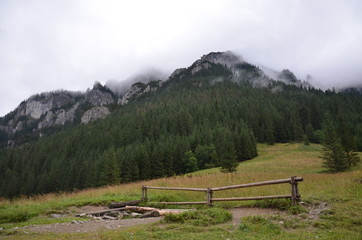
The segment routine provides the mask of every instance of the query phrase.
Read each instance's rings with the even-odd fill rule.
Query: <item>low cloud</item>
[[[362,70],[360,66],[362,59],[362,2],[357,0],[346,1],[292,0],[228,0],[172,1],[160,0],[150,1],[142,0],[128,1],[106,0],[68,0],[58,1],[36,0],[21,1],[3,0],[0,4],[0,77],[2,85],[0,89],[0,116],[4,115],[15,108],[21,101],[36,93],[61,89],[84,91],[96,81],[104,83],[108,79],[119,79],[127,85],[130,77],[143,69],[156,68],[168,74],[177,68],[188,66],[202,55],[210,52],[230,50],[242,55],[245,60],[257,65],[263,65],[276,70],[289,69],[294,72],[299,79],[305,79],[308,73],[312,76],[315,85],[324,88],[351,86],[361,82]],[[123,86],[118,88],[109,80],[108,85],[116,88],[120,92],[124,91]]]

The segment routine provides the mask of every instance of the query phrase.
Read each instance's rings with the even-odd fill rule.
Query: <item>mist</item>
[[[122,80],[111,79],[107,81],[106,80],[105,86],[106,86],[115,93],[119,96],[124,95],[124,94],[131,85],[138,82],[141,82],[146,84],[152,81],[156,81],[160,80],[163,81],[167,80],[168,76],[168,74],[160,70],[154,69],[145,69],[138,72],[138,73],[131,76],[126,79]]]
[[[158,69],[167,76],[178,68],[189,66],[201,56],[210,52],[231,50],[252,64],[265,66],[276,71],[288,69],[295,73],[298,79],[306,79],[309,74],[312,84],[323,89],[348,87],[362,84],[362,69],[359,65],[362,61],[362,2],[358,0],[341,1],[301,0],[226,0],[174,1],[158,0],[152,1],[138,0],[134,1],[98,0],[66,0],[60,1],[32,0],[24,1],[2,0],[0,4],[0,117],[17,107],[20,102],[37,93],[65,89],[73,91],[84,91],[98,81],[121,93],[139,75],[144,75],[145,69]],[[141,81],[149,81],[143,76]]]

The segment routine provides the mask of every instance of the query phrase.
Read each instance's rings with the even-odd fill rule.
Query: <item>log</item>
[[[290,198],[292,198],[292,196],[290,195],[271,195],[273,196],[268,196],[250,197],[243,197],[225,198],[213,198],[210,200],[215,201],[237,201],[254,200],[272,199]]]
[[[287,178],[289,179],[285,179],[266,181],[253,183],[236,185],[228,186],[223,187],[211,188],[211,191],[215,191],[226,190],[242,188],[259,186],[275,184],[287,183],[291,183],[291,178]],[[296,182],[301,181],[303,181],[303,178],[301,177],[295,177],[294,179]]]
[[[180,210],[174,209],[176,210],[167,209],[169,210],[159,210],[160,215],[163,216],[167,214],[179,214],[186,211],[191,211],[187,209],[188,210]]]
[[[125,210],[126,210],[134,212],[142,213],[146,214],[147,213],[154,212],[158,212],[160,216],[163,216],[167,214],[178,214],[189,210],[181,209],[168,209],[164,210],[155,208],[147,207],[128,206],[127,207],[126,205]],[[153,213],[155,214],[157,213]]]
[[[104,215],[106,213],[114,211],[121,211],[125,210],[124,206],[123,208],[116,208],[108,210],[105,210],[92,212],[77,214],[74,216],[79,217],[89,215]]]
[[[149,207],[145,207],[131,206],[127,206],[123,209],[130,211],[140,213],[144,213],[152,211],[159,211],[159,209]]]
[[[158,211],[149,211],[151,212],[147,212],[141,215],[140,218],[157,217],[161,216],[160,215],[160,212]]]
[[[171,205],[206,205],[209,203],[206,201],[202,201],[198,202],[152,202],[150,203],[156,204]]]
[[[171,187],[160,187],[148,186],[144,186],[145,189],[151,189],[168,190],[176,190],[193,191],[198,191],[207,192],[207,189],[205,188],[187,188]]]
[[[132,201],[128,201],[115,203],[111,203],[109,206],[109,208],[121,208],[127,206],[135,206],[142,202],[142,200],[134,200]]]

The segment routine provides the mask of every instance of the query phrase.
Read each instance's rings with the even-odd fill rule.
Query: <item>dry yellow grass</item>
[[[223,174],[217,169],[209,169],[186,175],[119,185],[79,191],[72,193],[63,193],[49,194],[38,196],[31,198],[21,198],[11,202],[4,200],[0,200],[0,206],[11,205],[16,206],[39,205],[52,203],[51,206],[61,205],[77,205],[97,203],[114,199],[125,200],[141,198],[141,185],[158,186],[189,187],[213,187],[255,182],[269,180],[299,176],[304,177],[304,181],[299,184],[300,192],[303,199],[321,199],[333,197],[344,198],[357,198],[362,197],[362,186],[356,179],[362,179],[362,172],[361,167],[350,172],[334,174],[321,173],[322,160],[319,158],[321,146],[319,145],[304,146],[300,144],[278,144],[273,146],[263,145],[259,145],[259,156],[254,159],[240,163],[237,172],[232,174]],[[217,192],[214,196],[220,197],[255,196],[285,194],[290,194],[290,184],[282,184],[280,185],[274,185]],[[149,196],[150,200],[158,199],[162,196],[172,196],[177,199],[194,201],[205,200],[205,194],[196,192],[184,192],[153,190],[149,190]]]

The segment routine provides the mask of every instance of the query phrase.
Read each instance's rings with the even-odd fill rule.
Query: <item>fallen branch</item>
[[[90,215],[96,215],[100,216],[105,214],[109,212],[117,211],[121,211],[125,210],[124,206],[123,208],[116,208],[108,210],[105,210],[93,212],[83,213],[77,214],[74,216],[79,217]]]
[[[143,213],[152,212],[157,211],[161,217],[167,214],[178,214],[185,211],[189,211],[188,210],[182,209],[174,209],[176,210],[170,209],[164,210],[155,208],[147,207],[128,206],[126,206],[125,209],[126,210],[134,212]]]
[[[134,200],[132,201],[128,201],[115,203],[111,203],[109,206],[109,208],[119,208],[127,206],[135,206],[142,202],[142,200]]]

